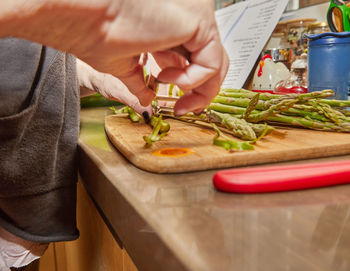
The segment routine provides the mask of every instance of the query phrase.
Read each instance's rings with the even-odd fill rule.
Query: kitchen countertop
[[[117,240],[121,241],[140,271],[181,270],[219,271],[224,270],[338,270],[350,270],[350,185],[291,192],[247,195],[222,193],[215,190],[211,182],[215,170],[178,174],[155,174],[138,169],[128,162],[111,144],[106,137],[104,129],[104,116],[110,114],[108,108],[95,108],[81,110],[81,129],[79,146],[80,172],[85,186]],[[330,158],[307,160],[308,162],[350,159],[350,155]],[[298,161],[292,163],[303,163],[306,161]]]

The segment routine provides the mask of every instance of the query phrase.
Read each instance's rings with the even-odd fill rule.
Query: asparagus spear
[[[234,92],[220,91],[219,94],[220,96],[236,98],[248,98],[250,99],[256,94],[253,92],[248,93]],[[268,93],[261,93],[260,97],[258,97],[262,100],[268,100],[274,98],[274,97],[272,94]]]
[[[170,127],[166,132],[162,132],[161,130],[163,126],[162,125],[162,115],[158,116],[160,117],[154,117],[153,126],[153,128],[150,136],[143,136],[143,138],[146,143],[146,147],[150,147],[153,143],[154,142],[158,141],[167,134],[167,131],[169,131]]]
[[[281,114],[277,114],[274,116],[267,116],[266,120],[280,123],[285,124],[290,124],[296,126],[312,129],[329,131],[346,132],[350,132],[349,126],[343,123],[342,126],[336,124],[331,122],[323,122],[306,118],[294,116],[289,116]],[[220,112],[225,113],[229,113],[233,116],[241,115],[245,112],[245,108],[214,103],[211,103],[208,108]],[[253,113],[260,113],[262,112],[254,109]]]
[[[249,120],[248,119],[251,113],[256,107],[259,101],[259,97],[260,95],[258,92],[250,101],[244,114],[243,113],[243,117],[245,120]]]
[[[309,120],[305,118],[299,117],[294,117],[278,114],[275,116],[271,116],[266,120],[277,122],[289,124],[291,124],[295,126],[303,127],[318,130],[328,131],[345,132],[350,132],[350,128],[342,127],[330,122],[321,122],[313,120]]]
[[[241,88],[242,89],[233,89],[227,88],[223,88],[219,90],[221,91],[228,92],[243,93],[252,93],[252,91]]]
[[[252,123],[248,122],[248,125],[253,129],[255,133],[258,138],[262,136],[263,134],[265,135],[269,134],[274,130],[276,129],[271,126],[266,124],[267,123],[263,124]]]
[[[232,131],[233,135],[239,138],[246,140],[254,140],[257,138],[255,133],[251,126],[244,120],[233,117],[228,114],[225,114],[213,111],[210,111],[209,116],[209,120],[213,122],[216,122],[220,123]]]
[[[333,121],[335,123],[339,125],[341,124],[339,117],[343,117],[338,115],[329,105],[316,102],[317,101],[310,101],[309,103],[311,104],[321,112],[329,119]],[[344,117],[345,119],[345,116]]]
[[[254,122],[258,122],[264,120],[266,120],[269,116],[273,116],[279,113],[286,111],[294,105],[297,101],[298,100],[282,100],[281,102],[275,105],[270,106],[270,108],[266,110],[256,113],[249,115],[246,119],[247,121]]]
[[[251,116],[249,117],[249,121],[257,121],[267,117],[271,115],[276,114],[281,111],[278,110],[284,110],[293,104],[294,101],[291,102],[287,100],[278,106],[273,107],[270,111],[263,113],[261,113],[265,111],[254,110],[251,112]],[[246,109],[242,107],[232,106],[216,103],[211,103],[208,107],[209,110],[213,110],[218,112],[234,114],[241,114],[243,115],[245,113]],[[273,110],[277,110],[274,113]]]
[[[299,99],[300,102],[302,102],[309,99],[316,98],[320,99],[322,98],[326,98],[334,95],[334,92],[331,90],[325,90],[321,91],[317,91],[308,93],[300,94],[290,94],[282,95],[266,93],[261,93],[259,99],[263,100],[278,99]],[[251,98],[257,93],[253,92],[248,93],[238,92],[233,92],[221,91],[220,90],[219,95],[228,97],[243,98]]]
[[[231,93],[235,93],[238,95],[233,95],[230,97],[245,98],[251,98],[255,93],[255,92],[244,89],[230,89],[224,88],[226,89],[221,89],[219,95],[222,93],[228,94]],[[333,107],[350,107],[350,100],[339,100],[325,99],[321,99],[320,102],[327,104]],[[267,93],[261,93],[261,95],[260,99],[263,100],[267,100],[271,99],[276,98],[279,96],[287,96],[285,95],[279,95]],[[244,93],[248,95],[240,95]],[[228,95],[221,95],[223,96],[230,96]],[[297,95],[299,94],[291,94],[293,95]],[[331,94],[332,93],[330,91],[329,94]],[[299,95],[304,95],[305,94],[301,94]],[[330,96],[326,96],[329,97],[333,95],[331,95]],[[327,92],[329,91],[328,89]],[[310,92],[313,93],[315,92]]]
[[[350,100],[335,100],[321,99],[320,102],[327,104],[333,107],[350,107]]]
[[[302,104],[296,104],[283,113],[287,114],[308,117],[312,119],[323,121],[328,121],[330,120],[323,115],[319,114],[317,110],[314,107]],[[248,107],[249,103],[252,100],[248,98],[237,98],[225,97],[218,95],[211,101],[214,103],[220,103],[226,105],[230,105],[240,107]],[[264,110],[268,108],[269,104],[265,101],[263,100],[259,100],[258,104],[256,105],[256,109],[260,110]]]
[[[350,117],[350,111],[345,109],[339,108],[338,109],[339,113],[340,112],[347,117]]]
[[[258,136],[256,140],[250,142],[250,143],[254,143],[258,141],[270,132],[268,131],[270,130],[268,125],[267,124],[266,122],[264,125],[264,128],[260,135]]]
[[[214,138],[213,140],[213,144],[217,146],[225,148],[227,150],[231,150],[229,151],[236,150],[253,150],[254,148],[254,146],[253,146],[248,142],[235,141],[223,134],[217,127],[213,122],[212,125],[212,126],[217,133]],[[218,137],[221,137],[225,139],[221,139]]]
[[[154,127],[158,125],[159,118],[161,119],[160,123],[160,127],[159,132],[161,133],[165,133],[169,131],[170,129],[170,124],[167,122],[163,120],[162,121],[162,117],[156,117],[155,115],[152,115],[151,119],[150,117],[150,124],[153,128]]]
[[[139,115],[131,108],[128,106],[126,106],[119,109],[114,108],[116,107],[112,107],[108,108],[111,109],[116,114],[127,113],[129,117],[132,122],[139,122],[141,119]]]
[[[242,107],[234,106],[227,105],[218,103],[212,103],[206,108],[209,110],[213,110],[218,112],[234,114],[244,114],[246,109]],[[259,113],[260,111],[255,110],[250,113]]]

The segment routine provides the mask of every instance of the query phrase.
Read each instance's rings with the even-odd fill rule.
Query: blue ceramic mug
[[[335,33],[331,32],[329,33],[325,33],[314,35],[306,35],[309,41],[308,48],[308,88],[309,92],[318,91],[325,89],[332,89],[335,93],[335,99],[347,100],[350,99],[350,32]]]

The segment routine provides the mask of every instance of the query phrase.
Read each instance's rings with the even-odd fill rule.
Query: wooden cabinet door
[[[50,245],[48,249],[40,261],[40,267],[39,271],[138,271],[132,260],[128,254],[114,238],[96,208],[93,202],[80,181],[79,180],[77,192],[77,222],[80,232],[80,236],[78,240],[70,242],[60,242]]]

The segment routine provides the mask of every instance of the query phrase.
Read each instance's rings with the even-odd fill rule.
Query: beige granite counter
[[[250,195],[228,194],[215,191],[211,182],[215,170],[180,174],[154,174],[138,169],[128,162],[106,139],[103,122],[109,110],[105,108],[81,110],[80,157],[80,172],[86,187],[117,239],[119,238],[128,251],[140,271],[177,270],[223,271],[228,270],[250,271],[257,270],[338,270],[350,270],[350,185],[284,193]],[[316,160],[323,161],[339,159],[350,159],[350,155]]]

